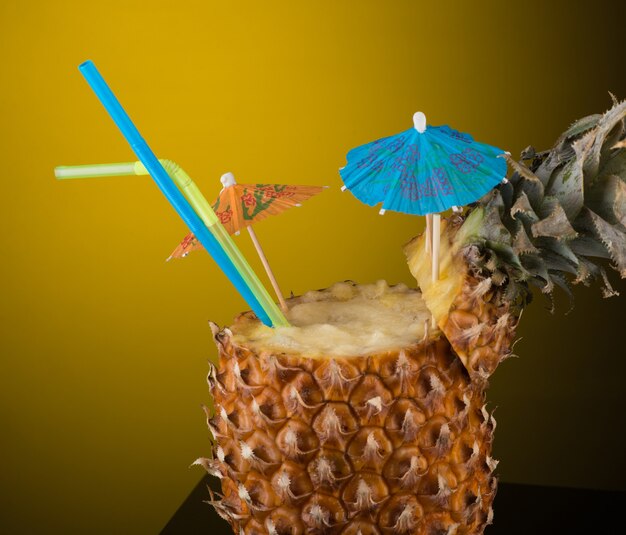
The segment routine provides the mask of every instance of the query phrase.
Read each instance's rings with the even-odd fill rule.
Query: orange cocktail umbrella
[[[279,214],[291,207],[300,206],[302,202],[317,194],[322,192],[325,187],[317,186],[286,185],[276,184],[237,184],[232,173],[227,173],[221,176],[223,187],[213,208],[222,224],[230,234],[239,234],[240,230],[245,227],[248,231],[276,293],[281,306],[286,311],[287,305],[261,246],[251,225],[269,216]],[[203,249],[200,243],[191,232],[183,240],[167,259],[186,257],[191,251]]]

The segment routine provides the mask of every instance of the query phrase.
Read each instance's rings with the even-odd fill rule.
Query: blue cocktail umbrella
[[[339,171],[345,185],[342,190],[349,189],[357,199],[370,206],[382,203],[379,213],[383,214],[388,210],[417,215],[427,215],[427,237],[431,235],[433,259],[433,279],[438,279],[439,213],[451,208],[455,209],[476,201],[505,179],[507,168],[503,149],[477,142],[468,134],[459,132],[447,126],[427,126],[425,114],[418,112],[413,117],[414,127],[395,135],[377,140],[351,150],[347,155],[347,165]],[[432,224],[429,217],[433,213]]]
[[[382,203],[381,211],[389,210],[416,215],[424,215],[442,212],[450,208],[464,206],[477,200],[502,181],[506,173],[506,161],[502,156],[505,151],[489,145],[476,142],[469,134],[461,133],[446,126],[427,126],[424,114],[419,112],[414,115],[414,127],[395,135],[377,140],[351,150],[347,155],[347,165],[339,171],[346,187],[361,201],[371,206]]]

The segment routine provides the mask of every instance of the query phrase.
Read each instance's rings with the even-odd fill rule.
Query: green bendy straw
[[[159,161],[172,179],[185,195],[201,220],[223,248],[225,252],[255,295],[275,327],[290,325],[282,312],[273,300],[229,234],[220,222],[211,206],[189,175],[177,164],[170,160],[159,159]],[[60,179],[67,179],[88,178],[135,175],[150,175],[141,161],[117,163],[67,166],[59,166],[55,168],[55,178]]]

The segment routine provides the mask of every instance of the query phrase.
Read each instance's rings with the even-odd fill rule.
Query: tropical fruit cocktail
[[[197,460],[213,475],[221,478],[222,492],[210,501],[237,534],[355,533],[476,534],[492,521],[497,481],[491,452],[495,420],[484,405],[488,378],[509,355],[522,308],[529,304],[533,285],[550,298],[556,284],[567,291],[570,284],[602,281],[605,296],[613,294],[604,267],[610,266],[626,277],[626,155],[624,122],[626,103],[617,103],[607,114],[589,116],[573,124],[549,151],[537,153],[529,146],[520,162],[508,161],[515,173],[466,212],[442,221],[439,278],[434,283],[430,273],[431,259],[423,237],[414,238],[405,248],[409,268],[417,280],[418,290],[382,282],[362,285],[346,282],[288,300],[290,327],[266,328],[250,313],[242,313],[228,329],[212,325],[220,363],[209,372],[209,383],[215,406],[206,416],[214,440],[212,457]]]
[[[604,268],[609,266],[626,278],[626,102],[617,103],[605,114],[588,116],[571,125],[550,151],[538,152],[528,146],[518,163],[507,153],[446,126],[428,126],[423,112],[414,114],[414,128],[352,149],[340,173],[346,187],[363,203],[389,210],[427,216],[427,233],[410,241],[403,249],[418,286],[341,283],[291,299],[279,309],[229,234],[240,230],[225,227],[227,211],[219,201],[213,208],[192,180],[173,160],[158,160],[92,62],[86,61],[78,68],[139,159],[135,162],[57,167],[58,179],[149,174],[192,233],[182,243],[182,256],[195,239],[207,251],[254,312],[242,313],[228,329],[211,324],[219,355],[218,367],[211,366],[208,380],[214,403],[206,418],[213,438],[212,456],[195,461],[221,480],[221,493],[209,501],[237,534],[480,534],[493,519],[497,461],[490,456],[496,421],[485,405],[488,380],[500,362],[510,356],[515,329],[534,287],[551,299],[556,285],[569,293],[569,285],[600,280],[605,296],[615,295]],[[242,211],[241,227],[249,226],[272,203],[275,214],[300,203],[274,200],[286,192],[295,195],[295,186],[254,184],[238,198],[232,176],[224,182],[233,212]],[[270,277],[274,279],[253,231],[248,229]],[[441,213],[451,208],[456,214],[441,222]],[[506,179],[505,157],[514,172]]]

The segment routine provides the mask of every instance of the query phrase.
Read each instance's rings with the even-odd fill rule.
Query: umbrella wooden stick
[[[426,253],[431,253],[432,226],[432,214],[427,214],[426,217],[426,232],[425,247]]]
[[[251,226],[246,226],[258,254],[266,271],[266,272],[275,291],[282,309],[285,314],[288,310],[288,307],[280,289],[266,257],[254,231]]]
[[[434,283],[438,281],[439,277],[439,264],[440,242],[440,214],[433,214],[432,218],[432,242],[431,240],[432,248],[432,282]],[[436,327],[436,322],[433,315],[432,322],[433,327]]]

